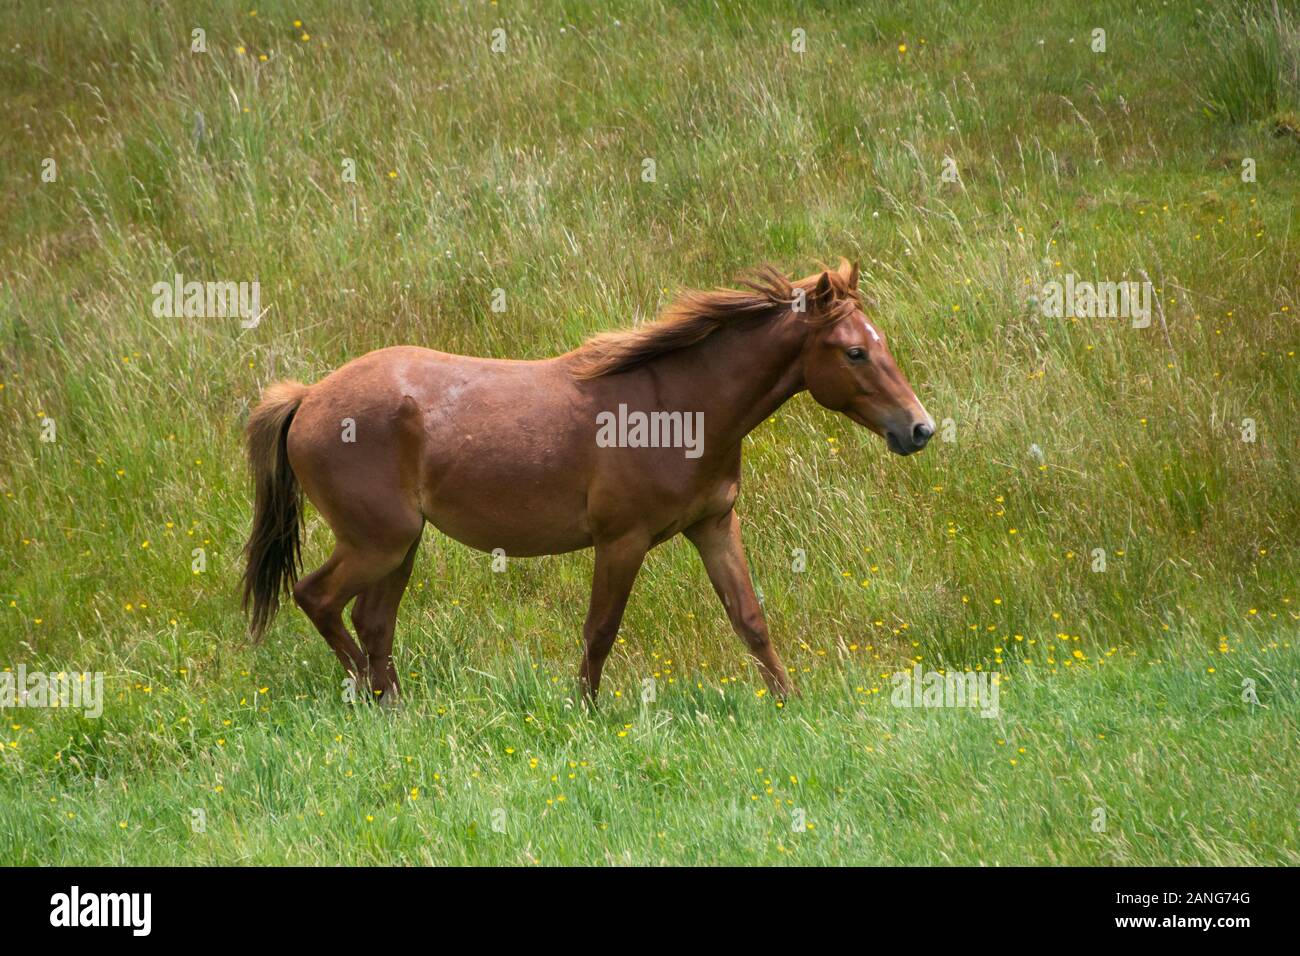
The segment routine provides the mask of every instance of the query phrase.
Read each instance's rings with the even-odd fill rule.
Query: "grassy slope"
[[[834,4],[534,5],[217,5],[49,5],[23,0],[0,27],[0,383],[0,662],[106,671],[112,695],[103,720],[10,711],[0,741],[0,861],[408,860],[1297,862],[1296,496],[1296,142],[1272,135],[1268,115],[1228,125],[1198,99],[1218,35],[1189,4],[1034,6],[897,3],[847,15]],[[403,341],[480,354],[541,357],[653,312],[679,285],[709,285],[765,259],[796,270],[842,253],[859,257],[892,347],[935,417],[954,419],[957,440],[905,461],[802,396],[753,436],[740,509],[774,635],[807,693],[782,711],[765,700],[688,547],[675,541],[648,560],[607,675],[610,704],[594,717],[565,708],[591,561],[585,554],[521,562],[492,575],[487,558],[429,533],[398,626],[411,707],[395,719],[337,705],[338,665],[299,613],[284,613],[264,647],[247,647],[233,598],[249,505],[238,435],[249,404],[270,380],[315,377],[363,350]],[[1043,320],[1027,297],[1054,275],[1134,279],[1144,269],[1158,285],[1165,327]],[[882,675],[910,662],[1006,672],[1003,721],[890,709]],[[190,278],[259,279],[270,314],[251,332],[228,320],[154,320],[149,287],[178,271]],[[631,702],[647,676],[661,677],[659,701],[646,711]],[[328,551],[328,531],[311,520],[308,564]],[[1258,680],[1263,709],[1239,701],[1244,676]],[[206,28],[210,53],[189,53],[189,29]],[[944,155],[958,160],[962,184],[939,181]],[[508,55],[488,52],[488,31],[504,25]],[[788,52],[793,27],[808,30],[808,54]],[[191,808],[209,811],[208,834],[190,833]],[[1239,182],[1241,157],[1257,159],[1258,183]],[[1095,25],[1107,27],[1107,53],[1087,49]],[[43,157],[58,159],[58,182],[39,182]],[[493,287],[508,290],[508,312],[488,311]],[[1260,441],[1240,442],[1238,422],[1256,419]],[[207,549],[208,573],[191,574],[192,548]],[[808,572],[790,572],[791,548],[807,549]],[[639,181],[642,158],[656,158],[658,183]],[[58,423],[58,443],[38,441],[44,416]],[[1107,807],[1107,833],[1089,829],[1095,805]],[[342,158],[357,160],[357,183],[340,182]],[[816,829],[789,834],[794,806]],[[507,812],[506,835],[488,829],[495,807]],[[1107,549],[1107,573],[1088,569],[1096,547]]]

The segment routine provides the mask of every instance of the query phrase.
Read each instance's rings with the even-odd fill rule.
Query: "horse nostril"
[[[918,446],[924,446],[932,436],[934,432],[933,427],[927,423],[917,423],[913,429],[912,436],[914,444]]]

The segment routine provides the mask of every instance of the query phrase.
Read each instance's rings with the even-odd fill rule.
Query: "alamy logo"
[[[981,717],[990,718],[998,716],[1000,675],[996,672],[951,671],[945,674],[933,671],[924,672],[918,663],[909,671],[896,672],[892,677],[893,687],[891,702],[893,706],[908,708],[963,708],[978,709]]]
[[[255,328],[266,311],[260,309],[260,283],[256,280],[251,282],[217,281],[202,282],[194,280],[186,282],[181,274],[176,273],[172,282],[161,281],[150,287],[154,297],[152,308],[153,315],[158,318],[224,318],[239,317],[242,328]]]
[[[39,671],[28,671],[24,664],[18,664],[16,670],[0,671],[0,710],[11,708],[47,708],[66,707],[83,709],[87,718],[97,718],[103,714],[103,672],[60,672],[52,675]]]
[[[151,893],[81,893],[78,886],[72,885],[70,893],[55,893],[51,898],[50,925],[56,927],[131,927],[134,937],[148,936],[151,931]]]
[[[1041,307],[1043,315],[1050,318],[1126,318],[1132,320],[1132,327],[1138,329],[1150,327],[1152,287],[1150,281],[1099,282],[1079,281],[1073,273],[1066,273],[1063,281],[1053,280],[1045,284],[1042,290]]]
[[[597,432],[596,441],[598,447],[653,448],[683,448],[687,459],[699,458],[703,453],[704,433],[703,412],[656,412],[628,411],[627,404],[619,404],[617,413],[605,410],[596,415]]]

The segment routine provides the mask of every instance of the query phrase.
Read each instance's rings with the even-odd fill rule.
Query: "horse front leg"
[[[584,654],[579,673],[579,682],[586,699],[594,703],[598,692],[604,663],[616,637],[633,584],[648,549],[648,543],[642,536],[630,536],[598,544],[595,548],[595,566],[589,610],[584,626]]]
[[[762,608],[754,591],[740,533],[740,521],[734,510],[730,510],[723,516],[706,518],[684,531],[699,552],[711,582],[723,604],[733,628],[755,658],[769,691],[781,699],[795,692],[785,668],[771,641]]]

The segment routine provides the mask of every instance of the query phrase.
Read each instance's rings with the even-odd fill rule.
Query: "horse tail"
[[[286,442],[288,429],[308,387],[296,381],[276,383],[265,390],[260,403],[250,416],[246,430],[247,451],[255,485],[255,495],[252,530],[243,552],[246,563],[243,575],[243,609],[248,613],[251,603],[250,634],[254,641],[259,641],[278,609],[281,592],[290,590],[297,579],[300,562],[300,544],[299,531],[302,518],[302,492],[288,460]]]

